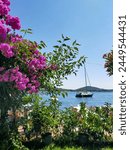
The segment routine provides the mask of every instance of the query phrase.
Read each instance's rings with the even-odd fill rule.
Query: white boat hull
[[[77,93],[76,96],[77,97],[92,97],[93,95],[93,93],[89,92],[79,92],[81,93]]]

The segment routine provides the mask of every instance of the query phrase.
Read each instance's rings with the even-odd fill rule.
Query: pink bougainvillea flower
[[[14,56],[14,54],[12,46],[10,46],[10,45],[6,43],[2,43],[1,45],[0,43],[0,50],[5,57],[9,58]]]
[[[10,77],[10,82],[11,82],[16,80],[16,76],[12,75]]]
[[[37,93],[39,89],[41,84],[39,79],[43,74],[43,70],[47,69],[46,57],[41,54],[38,49],[38,44],[35,42],[30,41],[15,33],[14,30],[19,30],[21,27],[19,18],[11,16],[8,14],[10,10],[9,6],[10,4],[10,0],[0,0],[0,55],[2,59],[1,61],[0,68],[0,82],[8,82],[13,83],[10,85],[12,85],[19,90],[25,90],[29,93],[31,94],[33,93]],[[53,65],[51,69],[56,69],[56,66]],[[5,69],[4,65],[5,66],[7,67]]]
[[[17,30],[19,30],[21,28],[20,21],[18,17],[13,17],[9,15],[8,15],[6,19],[6,24],[12,27],[12,29]]]
[[[38,88],[37,90],[35,86],[31,86],[30,90],[28,92],[29,94],[36,93],[38,92]]]
[[[5,5],[9,6],[10,5],[10,1],[8,0],[2,0]]]
[[[8,6],[6,4],[2,3],[2,0],[0,3],[0,16],[6,16],[10,10]]]
[[[6,39],[7,29],[6,28],[2,22],[1,20],[0,22],[0,41],[4,41]]]
[[[0,67],[0,72],[6,69],[5,68],[5,67]]]
[[[18,34],[16,35],[12,35],[10,36],[11,42],[15,43],[18,42],[22,41],[22,36],[19,36]]]
[[[9,75],[10,75],[9,71],[6,71],[3,75],[3,80],[4,82],[8,82],[9,80]]]
[[[41,53],[37,50],[35,50],[34,53],[36,55],[40,54]]]
[[[41,55],[42,56],[37,57],[39,58],[34,58],[29,62],[28,66],[30,71],[35,71],[44,69],[46,66],[46,58],[45,57]]]

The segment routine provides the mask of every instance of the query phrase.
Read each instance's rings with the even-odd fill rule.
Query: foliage
[[[62,117],[61,124],[61,130],[62,128],[60,136],[55,139],[57,140],[58,144],[63,145],[68,144],[68,142],[71,146],[74,141],[75,141],[77,133],[76,130],[78,123],[78,113],[75,109],[71,108],[66,108],[66,110],[62,111],[61,114],[61,119]]]
[[[17,127],[16,113],[16,109],[20,108],[22,103],[22,99],[23,93],[17,90],[18,89],[13,90],[11,86],[9,85],[11,84],[5,83],[0,83],[0,138],[1,136],[0,141],[0,143],[4,141],[7,141],[4,143],[7,143],[7,144],[4,145],[8,145],[8,140],[9,140],[10,136],[11,131],[12,132],[16,132],[17,134],[17,129],[18,125]],[[12,121],[9,121],[8,110],[12,110],[12,116],[13,116],[11,120]],[[0,145],[2,145],[1,143]]]
[[[89,110],[88,115],[87,121],[88,125],[88,129],[89,137],[90,141],[94,141],[95,143],[112,142],[112,132],[113,118],[112,114],[113,110],[111,106],[110,105],[106,103],[107,104],[103,107],[96,107]]]
[[[59,108],[60,104],[57,100],[52,98],[49,102],[47,101],[42,102],[38,100],[38,97],[36,96],[37,101],[35,101],[31,107],[32,111],[28,114],[29,118],[25,124],[29,124],[30,129],[28,131],[30,134],[30,138],[26,137],[29,135],[25,134],[26,138],[30,141],[35,136],[36,140],[43,141],[45,137],[46,133],[51,133],[53,140],[53,142],[61,146],[70,145],[70,146],[80,144],[78,141],[79,139],[79,135],[81,138],[81,135],[85,136],[85,145],[92,144],[97,144],[101,145],[108,144],[108,145],[112,143],[112,134],[113,114],[112,116],[113,110],[110,104],[106,103],[103,107],[93,107],[87,108],[85,103],[81,103],[80,105],[80,109],[79,110],[75,108],[72,107],[61,110]],[[35,96],[30,95],[29,97],[33,97],[33,100]]]
[[[79,132],[82,133],[86,134],[87,132],[87,128],[88,124],[87,120],[88,114],[88,110],[86,106],[86,103],[82,102],[80,104],[79,117],[79,125],[78,123]]]
[[[77,139],[81,138],[81,135],[85,136],[86,142],[85,142],[86,144],[91,143],[96,143],[100,144],[105,143],[111,143],[112,141],[112,130],[113,118],[112,114],[113,110],[111,106],[110,105],[106,103],[104,107],[98,107],[86,108],[86,107],[85,103],[81,103],[80,106],[80,110],[78,110],[75,108],[67,108],[67,109],[62,111],[61,113],[62,117],[62,134],[57,138],[57,142],[61,145],[69,144],[71,145],[76,142],[77,143],[78,143]]]
[[[44,150],[53,150],[51,149],[56,150],[82,150],[82,148],[80,147],[72,147],[74,146],[70,147],[65,146],[67,147],[61,147],[55,146],[53,143],[52,145],[45,147]]]
[[[105,67],[107,72],[109,76],[113,75],[113,50],[112,50],[108,53],[103,55],[104,60],[105,58],[105,63],[104,67]]]
[[[55,98],[53,97],[51,98],[47,101],[42,101],[41,103],[41,97],[35,94],[34,94],[23,97],[23,99],[25,104],[29,102],[28,101],[30,102],[31,111],[29,112],[28,113],[28,120],[26,117],[25,121],[22,120],[21,125],[24,123],[24,127],[26,128],[26,133],[30,134],[30,136],[35,133],[36,137],[41,136],[41,137],[45,135],[44,134],[48,133],[52,133],[53,135],[53,137],[55,137],[59,131],[58,125],[59,126],[60,124],[61,116],[60,114],[59,107],[61,104],[61,103],[57,101],[56,96]]]
[[[19,121],[19,125],[23,125],[25,130],[24,135],[19,136],[25,141],[32,142],[32,140],[38,140],[37,144],[38,142],[41,146],[40,141],[43,143],[46,133],[51,133],[53,140],[54,143],[59,145],[61,146],[70,145],[70,146],[79,144],[78,143],[78,138],[80,134],[85,135],[86,139],[85,145],[92,144],[98,144],[102,146],[104,145],[104,143],[108,144],[112,143],[112,124],[113,118],[112,114],[113,110],[111,106],[107,103],[106,103],[104,107],[95,107],[87,108],[85,103],[81,103],[80,105],[80,109],[78,110],[75,108],[69,107],[71,108],[66,108],[65,110],[61,110],[59,109],[60,103],[56,100],[58,99],[52,98],[49,102],[47,101],[41,102],[39,96],[32,94],[34,95],[29,95],[23,98],[26,100],[32,101],[31,109],[32,110],[28,112],[28,118],[24,117],[25,121],[24,121],[20,123]],[[34,98],[35,100],[33,103]]]
[[[93,147],[84,147],[84,148],[76,146],[69,147],[69,146],[62,147],[54,145],[55,144],[51,144],[51,145],[45,147],[44,150],[53,150],[51,149],[56,150],[90,150],[94,149],[95,150],[99,150],[99,148]],[[100,148],[100,150],[112,150],[112,148],[108,147],[104,148]]]
[[[46,57],[48,61],[48,66],[51,66],[52,70],[46,72],[46,76],[43,76],[43,80],[41,81],[46,90],[50,93],[49,94],[53,95],[53,96],[60,93],[60,89],[59,91],[56,87],[62,86],[63,83],[61,82],[65,79],[66,80],[68,75],[73,74],[75,74],[76,76],[77,68],[79,68],[85,62],[85,58],[86,57],[82,56],[78,59],[76,59],[78,55],[78,49],[79,45],[75,40],[71,45],[70,38],[68,37],[64,37],[63,34],[61,40],[58,40],[59,45],[54,46],[54,48],[53,52],[45,53],[44,54]],[[64,97],[64,94],[63,95]]]
[[[24,146],[21,141],[18,135],[12,134],[9,142],[10,143],[9,148],[9,149],[16,150],[24,150],[22,149],[26,150],[30,150]]]
[[[38,104],[35,105],[31,114],[32,118],[32,124],[35,131],[37,133],[42,134],[40,133],[45,133],[49,132],[50,129],[53,122],[53,118],[50,113],[50,111],[47,106],[45,106],[42,102],[40,105]]]

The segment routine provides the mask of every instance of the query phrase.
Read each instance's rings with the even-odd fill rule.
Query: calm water
[[[77,107],[80,103],[81,102],[86,102],[86,105],[89,106],[103,106],[105,102],[109,102],[107,103],[113,104],[113,92],[93,92],[93,97],[81,98],[77,98],[75,97],[76,93],[77,92],[68,92],[68,96],[64,98],[62,96],[58,96],[60,97],[58,98],[61,103],[62,101],[62,107],[61,105],[62,110],[63,108],[72,106]],[[49,98],[47,97],[49,96],[43,95],[41,96],[45,99]]]

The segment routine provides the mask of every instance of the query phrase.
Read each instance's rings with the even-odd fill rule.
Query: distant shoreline
[[[97,92],[113,92],[113,89],[105,89],[91,86],[86,86],[88,87],[83,87],[76,89],[70,89],[58,88],[62,91],[66,91],[77,92],[81,91],[85,92],[83,91]]]
[[[66,89],[59,89],[62,91],[75,92],[80,92],[78,91],[83,92],[86,90],[78,90]],[[113,92],[113,90],[92,90],[89,92]]]

